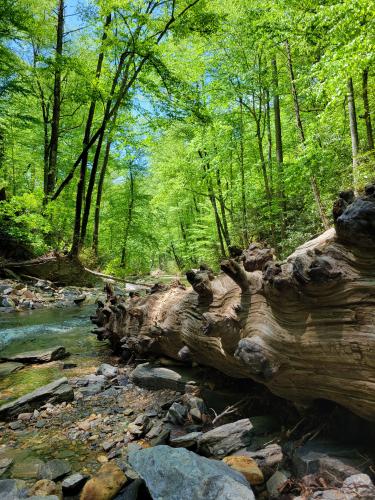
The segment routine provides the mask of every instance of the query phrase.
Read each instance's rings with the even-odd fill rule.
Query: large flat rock
[[[132,382],[138,386],[151,390],[168,389],[176,391],[184,391],[186,383],[192,379],[172,369],[162,367],[154,366],[149,363],[145,363],[137,366],[131,375]]]
[[[152,498],[167,500],[179,500],[183,499],[196,500],[206,499],[213,500],[255,500],[254,495],[249,484],[243,475],[235,471],[222,462],[208,459],[182,448],[172,448],[168,446],[163,445],[139,450],[132,449],[129,453],[129,463],[134,469],[145,481]]]
[[[222,425],[202,434],[198,439],[198,450],[204,455],[221,458],[250,444],[252,439],[252,433],[253,425],[249,419],[243,419],[235,422]]]
[[[3,360],[28,364],[41,363],[45,363],[65,358],[68,354],[64,346],[56,346],[48,349],[42,350],[32,351],[21,353],[15,355],[2,357]]]
[[[72,401],[74,398],[73,388],[69,384],[67,378],[63,377],[45,386],[39,388],[32,392],[25,395],[10,403],[0,406],[0,420],[10,420],[21,413],[30,412],[49,402],[53,404],[65,401]]]
[[[3,362],[5,363],[0,363],[0,379],[4,378],[10,375],[10,374],[23,368],[24,365],[22,363],[14,362]]]

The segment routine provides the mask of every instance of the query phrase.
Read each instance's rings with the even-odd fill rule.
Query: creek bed
[[[53,308],[11,313],[0,315],[0,356],[8,356],[24,352],[44,349],[62,344],[71,355],[64,360],[43,364],[26,366],[21,370],[13,373],[0,380],[0,405],[10,401],[64,376],[70,377],[88,373],[101,363],[109,354],[107,343],[97,341],[96,337],[90,333],[92,326],[88,318],[94,311],[94,305],[68,308]],[[63,369],[64,362],[78,365],[74,368]]]

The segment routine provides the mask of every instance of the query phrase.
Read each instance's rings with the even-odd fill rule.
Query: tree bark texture
[[[301,404],[307,404],[316,399],[331,400],[370,420],[375,420],[375,186],[367,186],[365,194],[356,200],[352,192],[343,192],[333,208],[335,226],[300,247],[284,261],[276,263],[272,250],[253,244],[240,255],[221,263],[222,273],[215,277],[207,267],[187,272],[190,287],[175,283],[168,287],[156,285],[148,296],[125,298],[112,296],[104,306],[98,308],[93,321],[99,328],[95,331],[99,339],[109,339],[113,347],[127,353],[134,351],[143,356],[147,354],[164,354],[172,358],[193,361],[215,368],[233,377],[253,379],[266,385],[276,394]]]

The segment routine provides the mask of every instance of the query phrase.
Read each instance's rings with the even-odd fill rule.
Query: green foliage
[[[93,248],[95,204],[105,146],[100,153],[87,232],[80,254],[85,265],[121,276],[146,274],[157,268],[167,273],[177,273],[205,262],[216,269],[229,245],[245,246],[256,239],[275,247],[280,257],[288,255],[296,246],[324,229],[323,211],[330,222],[331,205],[339,190],[351,188],[355,176],[360,188],[374,179],[375,153],[371,147],[364,99],[363,72],[368,69],[368,96],[370,116],[374,124],[374,5],[368,0],[297,1],[293,0],[200,0],[189,8],[189,0],[154,2],[118,0],[91,0],[78,12],[67,9],[63,56],[57,64],[55,54],[56,2],[50,0],[4,1],[0,5],[0,185],[5,185],[9,201],[0,203],[0,221],[6,233],[32,245],[38,254],[50,247],[70,250],[73,235],[79,166],[58,198],[43,206],[45,174],[46,137],[50,135],[56,66],[61,70],[62,82],[57,177],[58,185],[66,178],[81,151],[90,104],[95,103],[91,136],[101,125],[107,100],[114,100],[122,92],[120,83],[111,91],[117,65],[125,49],[125,62],[119,77],[128,87],[118,109],[116,121],[106,125],[103,141],[112,140],[101,201],[98,252]],[[360,151],[354,173],[347,96],[347,78],[353,78]],[[283,163],[278,164],[275,142],[275,95],[280,99]],[[96,144],[90,149],[85,182],[86,190],[94,159]],[[292,93],[286,41],[289,45],[296,96]],[[296,121],[296,98],[299,106],[304,138]],[[101,77],[97,73],[98,53],[103,52]],[[111,13],[111,21],[102,40],[104,20]],[[139,71],[130,82],[129,75],[143,61]],[[157,39],[168,23],[166,36]],[[277,66],[276,84],[273,60]]]

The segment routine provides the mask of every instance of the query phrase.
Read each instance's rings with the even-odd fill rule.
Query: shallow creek
[[[71,308],[47,309],[4,314],[0,315],[0,355],[10,355],[23,352],[44,349],[52,346],[63,345],[71,355],[63,361],[58,361],[41,365],[31,365],[0,380],[0,403],[1,405],[63,376],[70,377],[93,371],[108,354],[108,346],[102,342],[98,342],[95,336],[89,333],[92,328],[89,317],[94,310],[94,306],[76,307]],[[75,364],[78,366],[70,369],[63,369],[64,363]]]

